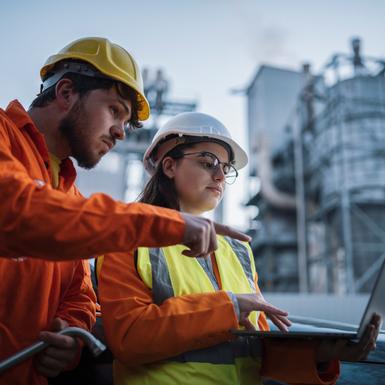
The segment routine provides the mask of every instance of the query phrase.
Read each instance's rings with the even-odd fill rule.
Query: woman
[[[115,384],[169,385],[174,384],[261,384],[261,375],[292,383],[334,384],[337,378],[339,370],[338,362],[330,351],[330,346],[321,344],[317,349],[313,343],[304,341],[264,342],[235,339],[229,330],[241,327],[268,330],[266,315],[283,331],[291,324],[286,317],[287,313],[266,303],[259,291],[252,252],[248,244],[217,236],[218,249],[213,255],[188,259],[186,247],[179,245],[156,249],[141,248],[134,252],[135,258],[106,258],[99,277],[99,290],[107,341],[116,358],[114,365]],[[173,118],[160,129],[145,154],[144,164],[151,177],[142,194],[140,201],[198,215],[214,209],[222,199],[226,183],[234,182],[240,169],[247,164],[247,156],[222,124],[213,117],[199,113],[184,113]]]

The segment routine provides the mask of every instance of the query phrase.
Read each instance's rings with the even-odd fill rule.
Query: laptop
[[[287,332],[283,332],[278,330],[266,331],[234,330],[231,330],[233,334],[238,336],[262,338],[283,338],[318,339],[323,339],[327,338],[332,339],[340,339],[359,340],[363,334],[374,313],[380,314],[384,320],[385,318],[385,257],[378,274],[365,310],[362,316],[359,328],[355,331],[340,331],[336,329],[316,327],[317,331],[312,331],[310,326],[307,330],[290,330]]]

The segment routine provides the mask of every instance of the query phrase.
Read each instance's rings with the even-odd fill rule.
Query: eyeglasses
[[[180,158],[188,156],[198,156],[198,164],[204,169],[214,174],[218,172],[219,167],[221,167],[224,175],[225,175],[225,180],[226,184],[233,184],[238,176],[238,172],[234,166],[230,163],[226,162],[221,162],[216,155],[210,152],[194,152],[190,153],[184,153],[175,157],[176,158]]]

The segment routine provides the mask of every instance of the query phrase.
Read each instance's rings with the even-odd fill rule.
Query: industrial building
[[[293,71],[265,66],[261,67],[247,89],[249,149],[251,155],[250,186],[257,186],[255,179],[260,178],[259,189],[250,189],[250,198],[247,204],[258,206],[259,215],[252,219],[253,249],[263,289],[269,291],[323,293],[351,293],[368,292],[384,256],[385,218],[385,60],[361,56],[359,39],[353,39],[351,54],[335,54],[317,75],[310,74],[310,66],[305,65],[302,71]]]

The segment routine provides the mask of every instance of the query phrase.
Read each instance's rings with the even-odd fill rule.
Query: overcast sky
[[[225,123],[239,142],[245,145],[245,101],[242,96],[231,95],[229,90],[247,87],[259,65],[264,63],[298,70],[304,61],[310,62],[316,72],[334,52],[349,52],[351,36],[362,37],[364,54],[385,58],[385,2],[378,0],[359,1],[353,0],[302,1],[200,0],[184,0],[94,1],[69,0],[61,2],[37,0],[31,1],[1,1],[0,45],[1,49],[0,74],[0,106],[5,107],[10,99],[17,98],[27,107],[39,88],[39,70],[48,56],[56,52],[69,42],[80,37],[91,36],[102,36],[122,45],[133,54],[140,64],[154,70],[162,67],[171,81],[171,95],[176,98],[197,99],[200,111],[213,114]],[[227,205],[232,207],[225,219],[234,224],[243,225],[244,219],[234,215],[242,201],[246,200],[244,183],[246,174],[246,170],[237,186],[230,190],[233,194]]]

